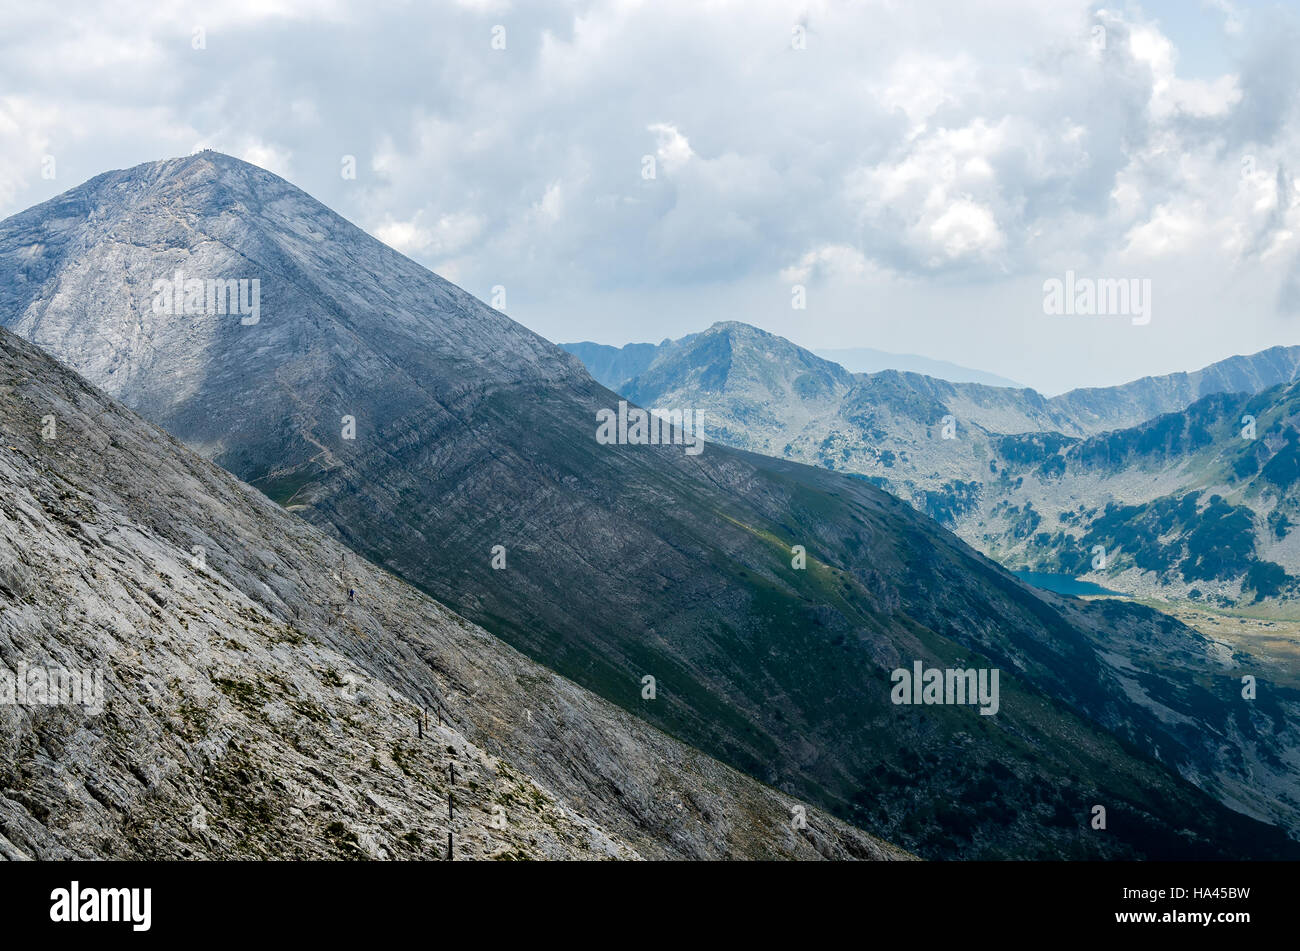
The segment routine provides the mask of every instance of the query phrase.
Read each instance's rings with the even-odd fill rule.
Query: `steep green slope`
[[[718,439],[729,445],[856,474],[902,498],[1006,566],[1073,575],[1089,573],[1098,546],[1109,553],[1106,586],[1148,597],[1210,599],[1221,607],[1258,599],[1292,599],[1300,569],[1300,543],[1288,540],[1296,508],[1278,495],[1291,480],[1290,416],[1278,423],[1276,387],[1294,376],[1300,348],[1277,347],[1246,357],[1233,357],[1192,373],[1146,378],[1122,386],[1072,391],[1047,400],[1030,390],[956,384],[895,370],[854,376],[779,337],[730,321],[659,347],[644,371],[624,384],[623,393],[646,405],[689,403],[707,411]],[[1243,416],[1257,415],[1258,440],[1242,440]]]
[[[1300,518],[1297,479],[1300,475],[1300,392],[1293,384],[1276,386],[1257,395],[1216,395],[1200,400],[1181,413],[1163,415],[1140,426],[1081,440],[1060,439],[1029,450],[1023,440],[1004,440],[997,446],[1007,480],[1023,481],[1017,493],[1030,497],[1052,530],[1027,536],[1017,555],[1032,566],[1078,574],[1105,574],[1115,584],[1140,590],[1155,587],[1165,593],[1225,605],[1296,596],[1300,579],[1300,540],[1293,538],[1293,527]],[[1098,545],[1109,553],[1104,567],[1092,565],[1092,552]],[[1088,506],[1070,504],[1079,497],[1097,500]]]
[[[458,859],[803,859],[905,859],[903,852],[727,768],[538,665],[288,513],[105,396],[26,342],[0,329],[0,673],[56,668],[97,672],[102,690],[100,709],[28,698],[0,704],[0,858],[444,859],[451,835]],[[796,808],[807,816],[803,829],[792,824]]]

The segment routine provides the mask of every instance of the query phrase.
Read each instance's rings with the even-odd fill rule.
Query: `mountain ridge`
[[[1087,435],[1136,425],[1162,413],[1174,411],[1210,394],[1236,392],[1255,393],[1300,374],[1300,346],[1274,346],[1252,354],[1233,355],[1197,369],[1143,377],[1118,385],[1077,388],[1046,398],[1031,387],[951,380],[907,369],[888,368],[862,373],[846,369],[826,350],[812,351],[739,320],[717,321],[706,330],[656,344],[628,344],[623,348],[587,343],[559,345],[581,359],[598,380],[613,390],[640,393],[644,399],[657,399],[663,391],[662,381],[675,376],[670,361],[709,338],[738,333],[749,342],[780,340],[804,362],[809,355],[836,365],[859,380],[881,376],[900,380],[944,402],[966,407],[968,419],[991,427],[1000,425],[980,411],[1017,397],[1000,391],[1018,391],[1021,408],[1016,425],[1001,424],[1001,434],[1040,431],[1047,426],[1066,435]],[[657,375],[661,385],[639,378],[648,373]]]
[[[1128,478],[1122,469],[1106,472],[1095,462],[1095,448],[1150,438],[1177,426],[1180,413],[1204,418],[1199,405],[1226,405],[1223,398],[1236,386],[1249,390],[1238,403],[1288,383],[1295,375],[1300,349],[1278,347],[1248,357],[1234,357],[1192,373],[1142,379],[1113,389],[1077,390],[1047,400],[1033,391],[959,385],[892,370],[853,376],[774,335],[731,321],[662,347],[644,371],[623,386],[630,399],[653,406],[663,402],[695,405],[707,413],[719,440],[733,446],[858,474],[911,503],[1008,568],[1081,572],[1105,588],[1118,576],[1124,592],[1186,599],[1192,590],[1222,605],[1265,590],[1270,597],[1296,591],[1300,558],[1291,542],[1273,532],[1278,519],[1300,519],[1300,512],[1251,495],[1250,527],[1235,533],[1232,575],[1206,577],[1202,568],[1185,580],[1174,568],[1184,556],[1146,554],[1142,571],[1125,555],[1095,575],[1077,547],[1099,545],[1113,553],[1130,530],[1092,531],[1091,520],[1105,507],[1154,504],[1159,492],[1231,493],[1222,479],[1201,482],[1196,471],[1152,477],[1148,463],[1141,478]],[[1079,453],[1094,453],[1086,468],[1071,461]],[[1192,465],[1190,459],[1167,458],[1169,468]],[[1115,450],[1113,466],[1119,467],[1126,451]]]
[[[458,858],[908,858],[907,854],[718,764],[545,669],[342,547],[102,394],[1,327],[0,331],[0,664],[101,669],[106,683],[103,713],[72,707],[0,704],[0,856],[7,858],[445,858],[450,834]],[[795,805],[806,810],[807,830],[790,825]]]
[[[813,351],[819,356],[837,363],[854,373],[871,373],[891,369],[903,372],[912,372],[954,383],[969,383],[1010,388],[1027,388],[1023,384],[992,373],[916,354],[897,354],[864,347],[849,348],[819,348]]]
[[[1283,746],[1262,720],[1235,721],[1233,678],[1202,639],[1142,608],[1118,616],[1032,591],[903,503],[856,478],[717,446],[690,457],[677,446],[601,445],[594,439],[597,414],[619,400],[563,352],[371,238],[284,181],[235,159],[198,157],[128,169],[0,223],[0,322],[13,327],[193,447],[349,546],[566,677],[756,778],[803,796],[925,857],[1249,855],[1287,847],[1285,833],[1229,812],[1224,801],[1264,821],[1295,827],[1295,813],[1282,796],[1251,794],[1243,776],[1252,769],[1284,780]],[[996,718],[941,706],[918,711],[890,703],[889,670],[920,659],[931,666],[999,666],[1005,694]],[[207,280],[261,279],[261,320],[250,327],[227,314],[161,315],[150,305],[151,286],[180,267]],[[1160,696],[1134,689],[1134,674],[1112,660],[1117,641],[1152,665]],[[1099,800],[1128,817],[1108,838],[1093,836],[1082,817]],[[815,395],[837,384],[816,362],[803,386]],[[925,401],[899,391],[901,411],[922,415]],[[796,544],[810,557],[804,569],[791,558]]]

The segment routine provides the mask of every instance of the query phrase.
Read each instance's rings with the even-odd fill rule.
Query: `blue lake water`
[[[1091,582],[1082,581],[1068,575],[1020,570],[1011,572],[1019,579],[1029,584],[1055,593],[1072,596],[1095,595],[1120,595],[1120,593],[1105,588]]]

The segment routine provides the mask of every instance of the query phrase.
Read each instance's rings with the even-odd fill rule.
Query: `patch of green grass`
[[[214,678],[213,682],[232,703],[249,713],[261,715],[263,706],[271,700],[270,696],[262,685],[245,681],[226,678]]]

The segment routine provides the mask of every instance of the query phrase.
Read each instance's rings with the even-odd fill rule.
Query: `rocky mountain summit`
[[[1297,415],[1285,406],[1300,360],[1300,347],[1277,347],[1249,356],[1233,357],[1192,373],[1146,378],[1122,386],[1075,390],[1046,400],[1034,391],[952,383],[907,373],[850,374],[781,338],[732,321],[635,353],[642,369],[621,384],[621,392],[642,405],[696,404],[715,421],[715,437],[729,445],[855,474],[902,498],[1005,566],[1081,575],[1121,592],[1232,605],[1262,598],[1294,598],[1300,591],[1300,543],[1289,529],[1300,517],[1290,493],[1289,459]],[[1155,511],[1176,508],[1189,494],[1198,518],[1174,520]],[[1242,437],[1247,420],[1256,420],[1259,439]],[[1139,539],[1157,522],[1162,543]],[[1097,545],[1108,554],[1098,569],[1092,565]],[[617,366],[616,358],[604,353],[599,368]]]
[[[103,709],[31,698],[0,704],[0,856],[7,858],[447,858],[450,834],[455,858],[537,859],[724,858],[907,858],[903,852],[705,757],[549,671],[354,554],[192,452],[8,332],[0,329],[0,666],[100,672]]]
[[[208,153],[108,173],[0,224],[0,321],[284,507],[551,669],[722,762],[928,858],[1260,856],[1289,854],[1300,819],[1294,740],[1282,726],[1296,704],[1249,655],[1231,655],[1175,622],[1140,607],[1087,606],[1030,589],[909,506],[858,477],[718,446],[706,412],[706,451],[596,439],[597,416],[620,402],[567,354],[349,224],[282,179],[227,156]],[[1000,671],[1002,696],[996,716],[963,705],[903,706],[891,699],[891,673],[914,666]],[[512,764],[643,855],[651,848],[572,784],[601,770],[566,771],[517,747]],[[862,395],[858,413],[928,414],[932,399],[887,380]],[[396,689],[429,664],[416,646],[380,661],[361,649],[356,663]],[[818,401],[842,382],[823,360],[790,383]],[[520,675],[495,721],[525,730],[531,705],[519,701]],[[663,802],[613,791],[625,811],[657,818]],[[239,587],[283,600],[277,569]],[[320,613],[343,587],[313,573]],[[1240,676],[1259,675],[1261,701],[1242,706]],[[1089,824],[1093,805],[1105,804],[1113,820],[1103,836]],[[487,736],[458,721],[467,741],[504,758]],[[207,558],[228,579],[256,562]],[[458,677],[466,695],[508,678]],[[421,680],[402,695],[431,704],[437,694]],[[423,626],[383,625],[403,644]]]
[[[852,422],[854,409],[892,395],[901,404],[926,405],[953,413],[963,424],[1001,435],[1049,432],[1080,438],[1139,425],[1157,416],[1178,411],[1207,396],[1234,393],[1256,394],[1275,385],[1293,381],[1300,370],[1300,346],[1271,348],[1255,354],[1230,357],[1199,370],[1145,378],[1117,386],[1077,389],[1046,398],[1031,388],[951,381],[924,373],[893,369],[852,373],[828,357],[818,355],[776,335],[738,321],[720,321],[704,331],[656,344],[633,343],[620,348],[587,343],[562,345],[579,358],[598,381],[646,406],[688,397],[702,400],[719,399],[714,408],[724,422],[763,407],[768,415],[764,428],[750,427],[749,438],[774,442],[781,438],[813,444],[813,437]],[[738,443],[747,435],[740,430],[733,435]]]

